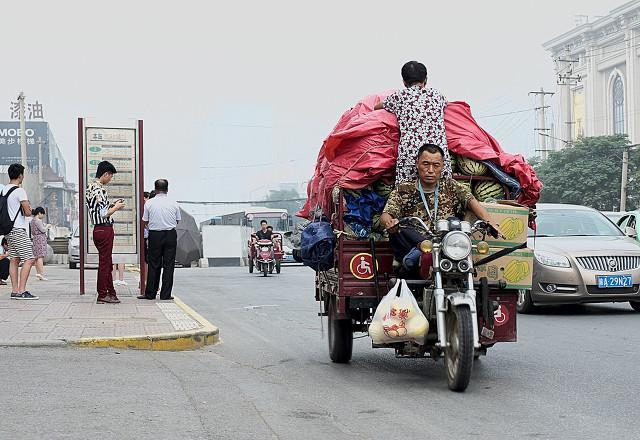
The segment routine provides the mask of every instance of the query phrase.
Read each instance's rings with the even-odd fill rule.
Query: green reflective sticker
[[[103,149],[102,148],[97,146],[93,146],[89,148],[89,151],[94,152],[99,152]]]
[[[91,165],[97,165],[101,162],[98,160],[92,160],[88,163]]]

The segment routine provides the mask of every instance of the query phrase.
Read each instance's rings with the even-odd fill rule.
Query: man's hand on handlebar
[[[380,218],[380,222],[385,229],[386,230],[390,233],[394,233],[397,232],[399,223],[400,223],[398,219],[394,218],[389,214],[387,213],[383,213]]]

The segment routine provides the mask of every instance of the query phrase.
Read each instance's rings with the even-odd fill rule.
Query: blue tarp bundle
[[[325,271],[334,267],[334,258],[335,238],[331,224],[327,222],[321,221],[309,223],[301,233],[301,257],[303,264],[318,271]]]

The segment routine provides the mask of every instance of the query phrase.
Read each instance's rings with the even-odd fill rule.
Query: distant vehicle
[[[284,253],[282,261],[282,264],[298,264],[298,262],[294,259],[293,254],[293,250],[295,246],[291,240],[290,234],[280,232],[282,236],[282,248]]]
[[[537,229],[534,244],[534,236],[529,237],[529,247],[534,248],[533,290],[519,290],[517,308],[520,313],[531,313],[540,305],[553,305],[583,303],[624,302],[628,301],[634,310],[640,311],[640,245],[628,237],[636,237],[636,230],[629,229],[624,233],[603,214],[591,208],[574,205],[550,204],[538,204],[536,209],[537,215]]]
[[[636,210],[637,211],[626,212],[620,217],[616,223],[620,228],[623,232],[627,228],[632,228],[636,230],[636,234],[634,238],[638,241],[640,241],[640,233],[637,226],[639,224],[640,216],[640,211]]]
[[[76,269],[80,262],[80,252],[79,248],[80,242],[79,229],[80,228],[76,227],[72,235],[70,236],[68,244],[68,263],[70,269]]]
[[[602,213],[603,214],[613,222],[617,224],[618,224],[619,220],[628,213],[626,212],[606,211],[601,211]]]

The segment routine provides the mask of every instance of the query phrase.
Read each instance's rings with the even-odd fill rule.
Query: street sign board
[[[98,264],[98,252],[93,242],[93,227],[86,213],[85,191],[89,183],[96,179],[96,172],[98,164],[103,161],[110,161],[117,171],[112,180],[106,187],[109,199],[112,203],[121,198],[126,206],[112,216],[114,224],[113,262],[135,264],[141,262],[142,242],[141,226],[142,192],[142,121],[132,120],[111,122],[80,118],[78,127],[79,143],[79,159],[81,220],[81,252],[85,261],[81,261],[81,269],[85,263]]]

